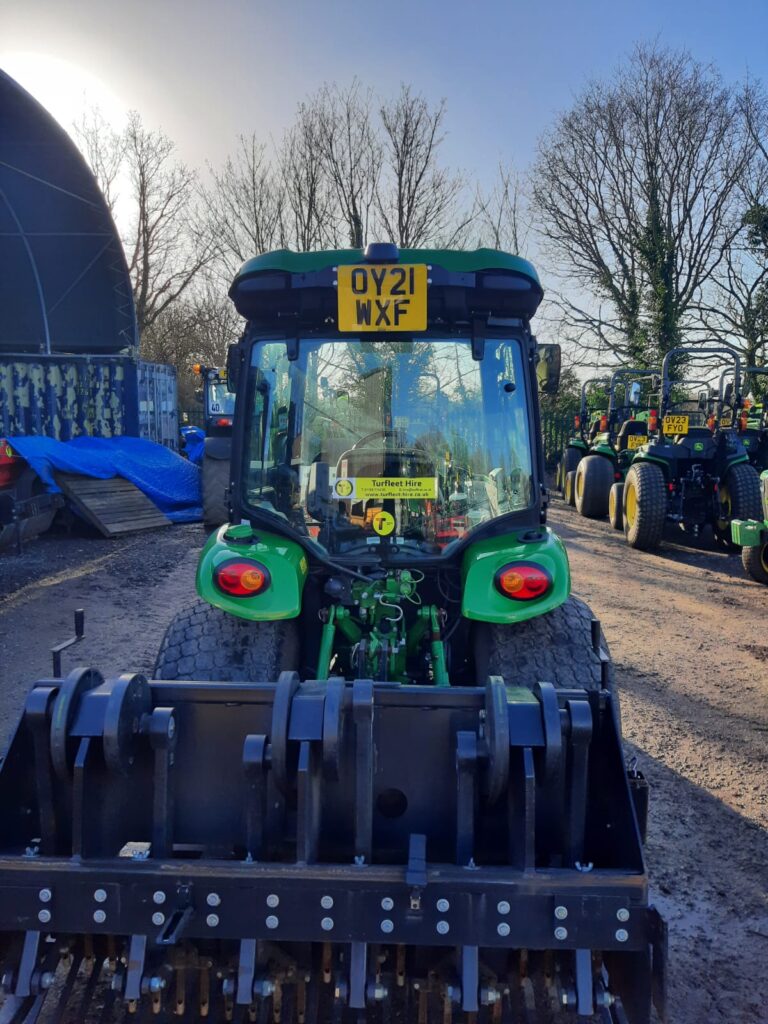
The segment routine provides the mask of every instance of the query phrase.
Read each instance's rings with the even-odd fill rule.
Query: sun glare
[[[54,118],[67,130],[85,114],[95,107],[99,109],[104,118],[116,128],[121,128],[129,109],[112,90],[98,76],[78,65],[66,60],[41,53],[18,51],[0,52],[0,68],[13,78],[43,105]]]

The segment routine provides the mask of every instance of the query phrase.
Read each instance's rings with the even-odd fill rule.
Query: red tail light
[[[648,425],[649,431],[656,431],[658,428],[658,415],[657,410],[649,410],[648,421]]]
[[[602,415],[600,419],[600,431],[603,432],[607,430],[608,424],[607,415]]]
[[[216,420],[216,425],[220,427],[229,426],[232,424],[232,419],[229,417],[223,417]]]
[[[499,592],[510,599],[522,601],[534,600],[543,596],[551,590],[553,583],[552,578],[548,572],[539,565],[532,563],[511,563],[502,567],[496,574],[494,582]]]
[[[742,432],[746,431],[748,427],[748,411],[746,410],[741,413],[739,430]]]
[[[261,593],[268,588],[271,582],[270,574],[266,567],[255,561],[240,559],[233,559],[220,564],[215,570],[213,576],[214,582],[218,589],[229,596],[236,597],[251,597]]]
[[[576,430],[579,430],[581,426],[581,418],[579,415],[575,415],[574,418],[574,426]]]

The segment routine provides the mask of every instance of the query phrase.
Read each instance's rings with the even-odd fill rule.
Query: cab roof
[[[301,253],[283,249],[263,254],[245,262],[235,277],[228,293],[239,313],[248,320],[260,324],[272,324],[287,317],[309,323],[325,322],[336,315],[336,268],[341,265],[375,263],[427,264],[430,268],[428,299],[429,321],[460,322],[480,315],[531,319],[544,294],[536,269],[524,258],[489,248],[470,250],[444,249],[400,249],[389,243],[376,243],[365,249],[344,249]]]

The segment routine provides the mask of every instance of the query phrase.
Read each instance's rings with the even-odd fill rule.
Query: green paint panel
[[[520,540],[520,533],[487,539],[470,546],[464,555],[462,566],[463,595],[462,604],[462,616],[472,620],[502,623],[522,622],[548,612],[564,603],[570,594],[570,572],[566,550],[561,540],[547,527],[539,531],[542,540],[527,542]],[[507,564],[516,562],[525,562],[538,564],[551,575],[554,584],[549,593],[540,598],[529,601],[516,601],[501,594],[493,583],[496,573]]]
[[[732,520],[731,526],[732,539],[734,543],[744,546],[749,547],[759,546],[764,543],[768,543],[768,521],[762,522],[749,520],[745,521],[741,520]]]
[[[240,526],[234,528],[224,525],[210,537],[203,550],[197,570],[196,587],[198,595],[208,603],[230,614],[252,621],[271,621],[294,618],[300,614],[303,590],[308,570],[307,559],[300,545],[277,535]],[[254,559],[267,568],[271,577],[271,585],[262,593],[248,598],[235,598],[221,592],[214,584],[213,573],[219,565],[234,558]]]
[[[498,269],[517,272],[530,278],[540,286],[539,277],[533,265],[523,258],[489,248],[480,248],[473,251],[457,250],[399,249],[399,263],[431,263],[453,272],[473,272]],[[365,262],[363,249],[346,249],[304,253],[299,253],[286,249],[281,249],[255,257],[245,262],[233,281],[233,289],[240,278],[258,272],[272,271],[299,274],[321,270],[340,265],[347,265]]]

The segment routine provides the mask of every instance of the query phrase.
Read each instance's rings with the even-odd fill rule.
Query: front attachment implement
[[[665,927],[649,900],[634,798],[644,787],[626,774],[610,690],[558,690],[543,681],[534,693],[495,676],[478,688],[424,687],[337,679],[302,683],[290,672],[273,684],[148,681],[139,674],[104,680],[96,670],[82,668],[34,686],[0,772],[0,934],[4,999],[0,1021],[70,1020],[167,1019],[313,1024],[333,1021],[480,1022],[594,1021],[648,1023],[653,990],[663,1011]]]

